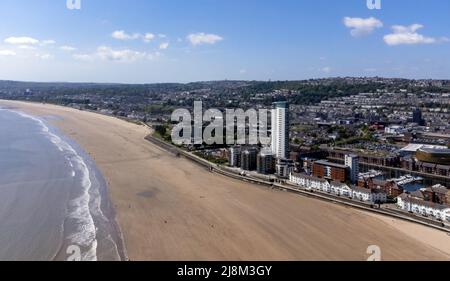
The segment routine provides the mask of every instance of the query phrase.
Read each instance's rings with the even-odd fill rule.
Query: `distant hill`
[[[373,77],[339,77],[335,78],[316,79],[293,81],[233,81],[229,80],[196,82],[188,83],[127,84],[97,83],[67,83],[59,82],[49,83],[6,81],[0,81],[0,97],[7,98],[22,99],[30,92],[34,93],[34,100],[45,100],[56,95],[67,97],[74,95],[87,94],[91,95],[96,94],[106,97],[123,97],[146,98],[162,94],[170,94],[182,92],[204,92],[210,94],[241,95],[244,101],[247,97],[258,93],[263,94],[283,90],[289,101],[295,104],[315,104],[325,99],[362,93],[375,92],[381,90],[396,92],[403,90],[413,93],[428,92],[450,92],[450,80],[415,80]]]

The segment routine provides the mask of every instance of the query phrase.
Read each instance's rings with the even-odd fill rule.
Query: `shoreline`
[[[161,151],[144,139],[149,131],[142,127],[116,118],[60,106],[0,101],[0,104],[8,104],[38,115],[61,115],[63,120],[52,122],[85,150],[99,167],[106,182],[126,250],[131,260],[246,260],[363,260],[367,245],[373,241],[387,249],[387,259],[392,260],[442,259],[450,260],[450,252],[435,251],[433,247],[416,239],[414,244],[404,240],[400,234],[394,232],[395,228],[379,218],[372,219],[367,213],[308,198],[293,198],[301,196],[275,191],[261,190],[250,184],[214,175],[199,167],[195,168],[188,160],[180,160]],[[325,229],[334,229],[337,241],[343,245],[331,244]],[[96,132],[95,126],[101,125],[109,132]],[[318,217],[314,211],[316,207],[319,213],[328,214],[329,218]],[[278,211],[274,213],[266,210],[267,207]],[[207,184],[211,179],[217,187]],[[440,234],[437,238],[448,243]],[[243,234],[244,229],[253,235]],[[102,141],[112,142],[105,145]],[[272,231],[278,228],[280,233]],[[123,152],[116,150],[123,147]],[[411,234],[402,233],[412,238]],[[286,214],[287,218],[278,213]]]
[[[56,134],[60,137],[72,147],[73,147],[83,160],[85,163],[90,174],[91,182],[94,180],[97,187],[98,195],[100,199],[100,202],[98,206],[98,211],[100,211],[101,215],[105,217],[106,222],[100,222],[97,216],[93,215],[93,217],[97,231],[99,230],[99,223],[103,224],[102,225],[101,231],[107,231],[108,235],[107,237],[115,246],[119,261],[127,261],[128,258],[122,231],[116,217],[116,212],[113,206],[112,199],[108,191],[108,186],[101,172],[94,161],[91,157],[88,152],[83,149],[77,142],[66,135],[57,128],[51,128],[56,130]],[[108,253],[102,253],[99,248],[100,242],[103,242],[96,239],[96,258],[98,259]],[[65,246],[63,241],[59,250],[55,257],[61,256],[61,257],[66,255]],[[89,190],[90,197],[94,195]],[[91,209],[91,204],[95,202],[88,202]],[[46,123],[50,122],[47,120],[42,120]],[[106,240],[104,236],[102,240]]]
[[[36,123],[47,140],[60,151],[65,163],[60,164],[72,169],[72,177],[78,179],[80,187],[70,189],[65,206],[66,214],[61,223],[61,238],[58,242],[57,250],[53,255],[52,260],[65,260],[71,256],[69,247],[78,246],[81,250],[82,260],[122,260],[126,258],[121,239],[121,232],[115,217],[105,180],[95,163],[82,147],[49,122],[53,118],[41,118],[13,108],[5,108],[4,110],[20,116]],[[83,233],[88,229],[87,238]],[[105,245],[112,245],[112,249]],[[90,232],[94,233],[93,237]]]

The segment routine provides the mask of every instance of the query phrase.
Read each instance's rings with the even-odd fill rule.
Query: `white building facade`
[[[405,127],[396,125],[394,125],[385,128],[385,133],[387,134],[391,134],[396,135],[404,133],[406,131]]]
[[[234,167],[240,167],[241,165],[241,147],[231,147],[229,150],[229,166]]]
[[[400,209],[417,214],[428,217],[433,217],[436,219],[446,222],[450,222],[450,206],[437,204],[435,203],[409,197],[407,194],[403,194],[397,197],[397,205]]]
[[[339,196],[352,198],[352,189],[347,185],[343,183],[337,182],[332,182],[330,185],[331,193],[336,195]]]
[[[371,193],[370,190],[368,190],[360,188],[353,188],[352,192],[352,196],[355,200],[366,201],[370,201],[371,198],[370,193]]]
[[[373,203],[383,203],[387,202],[387,194],[380,190],[373,190],[351,186],[346,185],[348,184],[337,182],[333,182],[329,183],[327,180],[300,174],[295,173],[291,173],[289,177],[289,181],[293,184],[307,190],[311,190],[323,192],[332,194],[338,196],[350,198],[356,200]]]
[[[273,108],[271,112],[271,148],[273,153],[277,158],[282,159],[289,159],[289,104],[286,102],[277,102],[273,104]]]
[[[376,203],[386,203],[387,201],[387,195],[384,191],[378,190],[371,190],[369,189],[353,186],[351,187],[352,191],[353,195],[352,194],[353,199],[367,202]]]
[[[317,190],[323,192],[327,192],[327,193],[331,192],[330,185],[327,180],[308,176],[299,174],[291,173],[289,177],[289,181],[292,183],[297,185],[307,190]]]
[[[288,178],[293,171],[294,171],[295,165],[294,161],[289,159],[279,158],[278,158],[276,162],[276,173],[279,177],[284,178]]]

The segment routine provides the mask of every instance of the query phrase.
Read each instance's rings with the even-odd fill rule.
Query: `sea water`
[[[107,194],[105,182],[92,160],[78,145],[47,123],[48,119],[57,117],[36,117],[11,109],[0,107],[0,260],[120,260],[126,258],[122,243],[120,232],[114,220],[114,212]]]

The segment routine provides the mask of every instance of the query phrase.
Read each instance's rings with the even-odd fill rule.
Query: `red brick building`
[[[404,189],[393,181],[388,181],[371,178],[365,178],[358,180],[358,184],[357,182],[358,187],[369,189],[371,190],[376,189],[380,189],[384,191],[388,196],[394,198],[398,196],[404,192]]]
[[[320,178],[323,178],[344,183],[348,181],[349,168],[346,166],[326,161],[319,161],[313,162],[312,171],[313,176]]]

